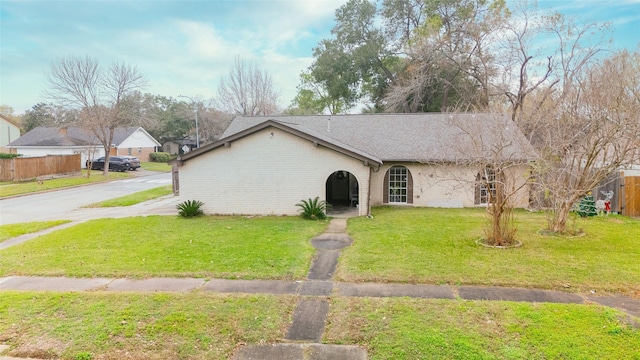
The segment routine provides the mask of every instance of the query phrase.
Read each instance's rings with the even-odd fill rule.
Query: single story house
[[[4,147],[13,141],[14,141],[20,137],[20,131],[21,127],[17,122],[10,118],[1,114],[0,115],[0,147]]]
[[[486,205],[489,191],[477,181],[491,175],[487,165],[496,160],[514,164],[505,170],[513,188],[518,190],[512,200],[515,207],[528,207],[529,190],[526,184],[529,171],[528,163],[533,159],[534,149],[508,117],[485,114],[425,114],[385,114],[236,117],[219,140],[174,159],[179,171],[179,193],[181,200],[201,200],[206,214],[294,215],[300,211],[296,204],[305,199],[318,197],[333,205],[358,206],[359,216],[369,215],[371,206],[394,205],[436,207],[468,207]]]
[[[13,151],[26,157],[44,156],[48,155],[81,154],[81,167],[84,167],[90,153],[93,160],[105,155],[101,142],[88,130],[77,127],[65,127],[61,128],[47,127],[36,127],[8,145]],[[124,127],[115,129],[110,155],[130,155],[138,157],[142,161],[150,161],[149,154],[155,152],[160,145],[150,134],[141,127]]]
[[[184,139],[178,140],[168,140],[162,143],[162,151],[168,153],[172,155],[184,154],[189,152],[196,148],[197,148],[195,136],[189,136]]]

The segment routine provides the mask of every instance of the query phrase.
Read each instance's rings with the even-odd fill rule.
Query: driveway
[[[83,206],[153,188],[171,184],[171,174],[139,170],[131,173],[134,177],[127,179],[58,190],[0,200],[0,225],[15,223],[64,219],[71,220],[85,220],[103,217],[122,217],[155,214],[178,214],[174,207],[178,202],[178,197],[169,196],[128,207],[110,208],[83,208]]]

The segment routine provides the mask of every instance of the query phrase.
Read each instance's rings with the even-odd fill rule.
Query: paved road
[[[114,210],[88,209],[81,207],[94,203],[165,185],[171,184],[171,173],[138,172],[136,177],[127,179],[60,190],[0,200],[0,224],[7,224],[34,221],[42,221],[60,219],[77,219],[84,213],[99,211],[109,212]]]

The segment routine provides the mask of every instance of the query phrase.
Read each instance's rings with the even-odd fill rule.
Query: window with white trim
[[[388,184],[389,194],[389,203],[407,203],[408,177],[407,168],[400,166],[395,166],[389,169],[389,180]]]
[[[488,204],[491,198],[495,198],[496,194],[496,175],[494,170],[490,167],[486,167],[477,174],[476,179],[476,192],[475,201],[476,205],[484,205]]]

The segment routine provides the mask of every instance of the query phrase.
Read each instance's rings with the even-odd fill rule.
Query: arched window
[[[485,205],[489,203],[491,199],[494,199],[496,195],[496,175],[494,170],[490,167],[486,167],[479,172],[476,177],[475,198],[475,205]]]
[[[383,202],[391,204],[413,204],[413,180],[410,172],[405,166],[394,166],[389,169],[385,175],[384,184]]]

